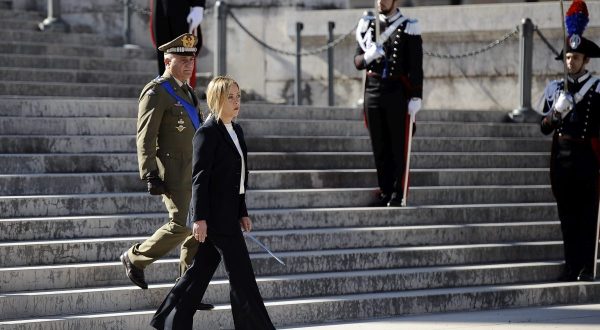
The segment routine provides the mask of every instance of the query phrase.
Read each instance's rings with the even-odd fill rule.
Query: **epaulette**
[[[159,76],[152,80],[152,82],[159,84],[165,81],[166,79],[165,77]]]
[[[547,101],[552,102],[553,102],[559,90],[562,89],[563,84],[563,80],[559,80],[552,80],[546,87],[544,91],[544,97]]]
[[[421,35],[422,30],[421,29],[420,25],[417,19],[409,19],[406,24],[406,26],[404,30],[405,33],[411,35]]]
[[[596,85],[595,92],[600,94],[600,83],[596,83]],[[598,78],[596,79],[600,80],[600,77],[592,76],[592,78]]]
[[[374,18],[373,16],[369,15],[366,15],[362,16],[358,23],[357,28],[357,32],[362,34],[366,32],[368,28],[370,23]]]

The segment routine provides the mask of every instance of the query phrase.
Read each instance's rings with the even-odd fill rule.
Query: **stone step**
[[[137,100],[113,100],[109,99],[87,100],[70,98],[32,97],[12,97],[7,99],[0,106],[0,116],[16,116],[69,117],[73,116],[92,117],[124,117],[135,118],[137,111]],[[239,119],[281,119],[346,120],[362,122],[362,110],[357,108],[348,108],[334,107],[328,108],[309,106],[288,106],[269,104],[257,104],[250,103],[243,104]],[[507,112],[497,111],[461,111],[429,110],[425,109],[418,114],[418,123],[425,121],[502,123]]]
[[[470,138],[454,137],[446,137],[442,139],[436,137],[416,136],[412,141],[412,150],[416,152],[497,152],[505,151],[510,152],[520,151],[525,152],[541,152],[551,150],[551,140],[546,138],[499,138],[477,137]],[[368,136],[348,137],[324,136],[246,136],[246,142],[250,149],[257,152],[276,151],[290,152],[295,151],[329,152],[338,151],[371,151],[371,141]]]
[[[520,203],[512,204],[428,206],[397,208],[371,208],[285,209],[249,210],[255,230],[283,230],[319,228],[373,226],[402,226],[460,224],[467,225],[490,222],[491,223],[528,222],[557,219],[555,203]],[[15,241],[65,239],[78,238],[121,237],[143,235],[149,235],[168,221],[168,215],[162,210],[158,213],[140,213],[48,217],[28,218],[8,218],[0,219],[0,241]]]
[[[111,131],[115,134],[131,134],[136,131],[136,120],[132,118],[72,118],[66,120],[62,118],[29,118],[25,120],[21,117],[12,117],[6,116],[0,118],[3,134],[13,134],[17,135],[34,133],[38,134],[55,135],[68,134],[72,135],[87,134],[107,134]],[[296,120],[256,120],[239,120],[245,135],[250,136],[279,135],[290,136],[336,136],[340,137],[351,136],[368,136],[368,132],[360,122],[336,120],[332,121]],[[517,124],[513,125],[488,123],[422,122],[418,128],[417,137],[471,137],[478,137],[543,138],[538,124]],[[62,90],[63,93],[96,95],[101,96],[113,88],[117,91],[126,90],[139,93],[142,87],[131,85],[73,84],[63,83],[37,83],[19,82],[10,84],[0,84],[5,87],[14,86],[10,91],[17,93],[19,88],[34,89],[22,91],[34,93],[39,89],[44,92],[43,88],[50,90],[56,89],[59,91],[66,86],[73,86],[68,90]],[[66,122],[73,126],[73,130],[65,131],[63,125],[56,124]],[[90,131],[85,125],[97,127],[97,131]],[[123,123],[122,126],[114,127],[114,123]],[[47,123],[43,128],[39,127],[41,122]],[[76,127],[82,127],[82,131],[77,131]]]
[[[0,153],[50,153],[135,152],[135,135],[95,135],[98,134],[114,134],[125,133],[129,130],[131,125],[126,119],[116,118],[103,118],[100,125],[96,126],[93,122],[75,121],[69,119],[47,118],[46,122],[66,132],[65,135],[0,135]],[[420,152],[545,152],[551,149],[551,140],[543,138],[453,138],[414,137],[411,151]],[[250,152],[310,152],[371,152],[371,142],[368,136],[358,137],[329,137],[325,136],[313,137],[247,136],[246,143]],[[27,127],[26,120],[21,117],[16,118],[6,123],[0,120],[3,129],[24,134]],[[74,131],[85,135],[68,135]],[[47,130],[42,125],[38,130]]]
[[[86,215],[94,215],[122,213],[162,212],[163,206],[158,196],[151,196],[146,193],[105,193],[99,194],[12,196],[0,196],[0,214],[7,218],[20,217]],[[494,204],[499,203],[534,203],[555,201],[548,185],[532,185],[530,186],[480,186],[448,187],[411,187],[408,197],[408,205]],[[321,208],[366,206],[373,199],[375,188],[342,188],[340,189],[306,189],[266,190],[249,190],[247,194],[247,204],[249,208],[256,209],[289,208]]]
[[[332,136],[368,136],[368,131],[360,121],[294,120],[281,120],[275,119],[267,121],[259,120],[241,119],[237,121],[241,124],[245,134],[249,136],[274,135],[291,135]],[[415,136],[439,137],[543,137],[538,124],[516,124],[510,125],[502,123],[474,123],[440,122],[425,121],[418,124]]]
[[[86,84],[74,83],[61,83],[39,82],[20,82],[0,81],[0,95],[27,95],[44,96],[48,95],[57,96],[63,95],[67,96],[90,97],[109,97],[132,98],[138,97],[143,86],[135,85],[124,85],[96,84],[90,83]],[[53,128],[47,126],[50,130]],[[25,134],[21,130],[21,134]],[[36,132],[36,130],[30,132]]]
[[[256,276],[297,274],[325,272],[340,272],[396,268],[454,266],[472,264],[487,264],[515,262],[559,260],[563,257],[562,241],[553,241],[521,242],[512,241],[504,243],[496,243],[461,245],[437,245],[343,249],[285,252],[276,252],[277,256],[286,263],[284,267],[266,253],[249,253]],[[22,260],[7,260],[0,269],[0,282],[3,292],[17,291],[27,282],[31,282],[31,290],[83,287],[94,287],[108,285],[131,285],[118,258],[121,253],[130,247],[129,242],[141,242],[141,236],[138,240],[124,239],[118,243],[113,238],[102,246],[102,242],[81,244],[73,251],[73,255],[61,259],[52,255],[55,243],[47,250],[24,243],[19,246],[14,246],[13,251],[27,251]],[[177,277],[179,260],[178,251],[174,250],[144,270],[150,283],[173,281]],[[32,266],[25,261],[41,258],[32,255],[32,252],[44,254],[49,258]],[[225,273],[221,267],[216,277],[224,277]],[[257,246],[254,242],[249,247]]]
[[[137,98],[120,99],[116,98],[96,98],[92,99],[88,98],[60,97],[44,96],[3,96],[3,102],[0,102],[0,116],[45,117],[104,117],[127,118],[136,118],[138,110]]]
[[[10,30],[15,30],[34,31],[38,30],[38,24],[43,20],[39,18],[14,18],[2,17],[1,16],[0,23],[0,29],[5,31]]]
[[[552,241],[561,239],[560,225],[558,221],[488,224],[413,226],[340,228],[299,229],[272,231],[257,231],[252,234],[274,252],[281,252],[370,248],[418,246],[455,245],[459,244],[468,245],[514,242]],[[133,245],[146,239],[143,235],[136,237],[118,237],[85,238],[66,240],[4,242],[0,244],[0,260],[2,265],[6,267],[68,263],[92,262],[118,260],[119,255]],[[259,253],[264,251],[256,244],[247,238],[248,251],[254,253]],[[166,256],[175,257],[180,253],[175,249]]]
[[[335,273],[321,273],[258,277],[257,281],[263,299],[270,300],[355,294],[388,291],[401,291],[472,286],[543,282],[552,282],[560,275],[561,264],[557,262],[533,262],[509,264],[419,268],[403,268]],[[51,289],[5,293],[0,301],[0,320],[5,319],[71,314],[107,312],[156,308],[173,285],[171,278],[166,283],[151,285],[148,290],[138,290],[128,286],[114,286],[70,288],[59,292]],[[227,279],[213,279],[202,299],[215,304],[225,304],[229,302],[229,284]]]
[[[544,283],[497,285],[460,288],[446,288],[328,296],[282,300],[266,301],[265,304],[271,318],[276,326],[316,323],[415,314],[458,311],[471,311],[475,305],[479,310],[565,304],[580,304],[596,302],[600,291],[600,283],[587,282],[583,283]],[[0,322],[4,329],[62,329],[66,328],[89,329],[104,328],[146,329],[156,309],[152,309],[101,314],[60,315],[32,320],[19,320]],[[218,305],[214,311],[196,313],[194,317],[194,329],[234,329],[229,305]]]
[[[141,181],[137,172],[104,172],[102,173],[79,173],[12,175],[0,175],[0,195],[8,196],[25,195],[49,195],[58,194],[124,192],[141,192],[146,191],[146,183]],[[304,189],[327,188],[356,188],[377,186],[376,170],[323,170],[271,171],[251,171],[249,177],[249,189]],[[411,186],[467,186],[490,185],[540,185],[549,184],[549,169],[508,169],[412,169],[410,179]]]
[[[42,56],[36,55],[23,55],[15,56],[11,54],[0,54],[0,63],[2,63],[2,67],[15,67],[48,69],[46,68],[61,69],[88,70],[109,71],[124,73],[132,72],[135,73],[148,73],[149,77],[154,77],[157,65],[155,61],[138,59],[117,59],[103,58],[81,57],[54,55],[46,55]],[[59,95],[49,94],[51,96],[57,96]],[[142,86],[138,86],[141,91]]]
[[[45,173],[86,172],[130,172],[138,170],[137,156],[132,153],[113,153],[109,154],[89,153],[75,153],[73,154],[0,154],[0,168],[4,174]],[[475,153],[435,153],[413,152],[411,156],[411,169],[504,168],[547,168],[550,160],[549,152]],[[248,156],[248,166],[250,170],[298,170],[321,169],[370,169],[374,168],[373,154],[369,152],[306,152],[286,153],[250,152]]]
[[[8,8],[2,8],[0,11],[0,19],[5,20],[11,19],[26,20],[36,20],[43,21],[44,17],[41,12],[35,11],[30,11],[16,10]]]
[[[85,45],[106,46],[119,46],[122,42],[120,37],[111,37],[104,35],[88,33],[68,33],[44,31],[37,31],[15,30],[2,29],[0,32],[0,39],[7,43],[24,41],[28,43],[59,44],[64,47]],[[0,62],[5,63],[3,58]]]
[[[270,105],[247,103],[243,103],[240,115],[240,119],[258,119],[262,118],[281,119],[297,119],[332,120],[336,119],[355,120],[363,123],[363,108],[326,107],[302,106],[274,105]],[[500,123],[505,121],[506,116],[506,112],[500,111],[490,111],[432,110],[424,109],[417,114],[417,124],[421,121],[442,121],[446,122],[450,121],[467,122],[489,122]]]
[[[36,82],[72,83],[117,84],[122,84],[137,85],[142,87],[155,76],[150,73],[137,73],[133,72],[125,75],[123,73],[111,71],[104,72],[69,69],[64,70],[60,69],[36,69],[14,68],[0,68],[0,75],[4,81]]]
[[[73,57],[97,57],[110,58],[155,60],[156,56],[154,50],[145,48],[139,48],[135,49],[116,46],[115,47],[107,46],[100,47],[98,46],[85,44],[79,45],[71,45],[65,48],[62,44],[56,43],[35,43],[19,41],[15,41],[5,43],[6,46],[0,49],[0,54],[42,55],[57,55]]]

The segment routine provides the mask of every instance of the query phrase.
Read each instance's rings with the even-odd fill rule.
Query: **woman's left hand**
[[[244,232],[250,232],[252,229],[252,222],[250,218],[248,217],[243,217],[240,219],[240,223],[242,228]]]

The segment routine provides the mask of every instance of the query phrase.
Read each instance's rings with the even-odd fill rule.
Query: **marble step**
[[[29,195],[69,194],[80,193],[135,192],[146,192],[146,183],[140,179],[138,172],[104,172],[98,173],[31,174],[17,175],[0,175],[0,195],[8,196]],[[368,188],[377,186],[376,170],[366,169],[364,170],[331,170],[251,171],[249,177],[249,189],[307,189],[330,188]],[[491,169],[415,169],[411,171],[410,182],[412,187],[425,186],[467,186],[490,185],[542,185],[549,184],[549,169]]]
[[[73,69],[40,69],[18,68],[4,68],[0,67],[0,77],[6,81],[35,82],[66,83],[120,84],[131,85],[138,85],[141,89],[145,84],[156,76],[151,73],[140,73],[132,72],[124,75],[123,73],[111,71],[92,71]]]
[[[0,135],[0,153],[43,153],[136,152],[135,137],[130,135]],[[540,138],[456,138],[414,137],[412,144],[412,151],[417,152],[548,152],[551,148],[551,140]],[[368,136],[350,137],[320,136],[309,137],[295,136],[247,136],[246,141],[249,151],[254,152],[345,152],[371,152],[371,142]],[[128,122],[122,119],[114,118],[106,118],[101,122],[106,124],[106,129],[102,129],[91,123],[72,123],[67,120],[55,123],[67,132],[76,130],[85,133],[96,133],[107,134],[112,132],[108,126],[117,128],[123,126],[122,131],[128,131],[130,126]],[[16,131],[20,128],[16,127],[12,131]]]
[[[467,205],[431,206],[396,208],[318,208],[249,210],[255,230],[282,230],[371,226],[375,227],[461,224],[465,226],[482,223],[500,223],[546,221],[558,219],[555,203],[518,203],[512,204]],[[139,213],[69,216],[57,216],[5,218],[0,219],[0,242],[13,241],[68,239],[84,237],[89,238],[149,235],[169,220],[165,210],[155,213]]]
[[[420,246],[454,245],[458,244],[469,245],[511,242],[548,241],[558,240],[562,238],[558,221],[488,224],[415,226],[338,228],[299,229],[272,231],[257,231],[252,234],[274,252],[313,251],[366,248]],[[113,238],[105,237],[89,239],[85,238],[66,240],[4,242],[0,244],[0,260],[2,265],[6,267],[33,265],[47,265],[65,263],[95,262],[117,260],[120,254],[136,243],[145,240],[147,236]],[[248,250],[254,253],[264,252],[258,245],[247,239]],[[180,253],[175,249],[166,255],[174,258]]]
[[[152,60],[156,58],[156,53],[151,49],[141,48],[135,49],[118,46],[99,46],[87,44],[75,45],[70,45],[67,47],[60,43],[48,43],[34,42],[13,41],[5,43],[6,47],[0,48],[0,54],[38,55],[57,55],[79,57],[93,57],[116,58],[128,59],[131,58]],[[158,71],[155,73],[158,75]]]
[[[69,117],[73,116],[92,117],[122,117],[135,118],[137,111],[137,100],[133,99],[124,100],[106,99],[100,99],[90,100],[68,97],[55,98],[51,97],[24,97],[12,96],[7,98],[0,106],[0,116],[55,117]],[[277,119],[346,120],[362,122],[362,109],[356,108],[330,107],[300,106],[291,106],[257,103],[243,103],[239,119]],[[422,121],[465,122],[502,123],[506,115],[505,111],[486,111],[432,110],[425,109],[418,113],[418,124]]]
[[[589,282],[583,283],[554,283],[515,284],[399,291],[376,293],[355,294],[279,300],[267,300],[265,304],[271,318],[276,326],[317,323],[391,316],[456,311],[471,311],[475,305],[478,310],[486,310],[532,306],[567,304],[580,304],[597,302],[597,297],[600,293],[600,283]],[[25,329],[108,328],[146,329],[156,309],[152,309],[106,313],[67,315],[63,314],[45,318],[38,318],[34,320],[19,320],[0,322],[4,329]],[[234,329],[229,305],[218,305],[214,311],[196,313],[194,319],[194,329]]]
[[[98,58],[90,57],[83,57],[59,55],[46,55],[42,56],[36,55],[23,55],[15,56],[11,54],[4,54],[0,53],[0,63],[2,63],[2,67],[15,67],[48,69],[46,68],[61,69],[90,70],[107,71],[114,71],[127,74],[128,72],[139,73],[147,73],[151,78],[155,73],[157,64],[156,61],[139,59]],[[51,96],[58,96],[54,94],[47,94]],[[2,35],[2,31],[0,31],[0,36]],[[143,85],[139,86],[140,90]]]
[[[0,122],[3,134],[19,135],[28,134],[63,135],[110,134],[131,134],[136,131],[136,120],[119,118],[70,118],[66,120],[62,118],[29,118],[25,120],[21,117],[0,117]],[[287,136],[368,136],[368,131],[360,122],[340,120],[271,120],[239,119],[246,136],[280,135]],[[416,137],[470,137],[543,138],[538,124],[518,124],[510,125],[499,123],[478,123],[434,122],[421,122],[417,129]],[[12,84],[10,90],[17,91],[17,87],[27,88],[32,85],[33,92],[39,88],[45,87],[49,90],[72,85],[73,89],[60,91],[73,94],[77,93],[101,96],[106,93],[131,92],[139,92],[142,88],[132,85],[73,84],[61,83],[50,83],[46,86],[41,83],[20,82]],[[68,125],[73,129],[65,132],[64,125]],[[4,86],[9,87],[4,84],[0,83],[0,88]],[[92,132],[89,127],[96,127]],[[115,127],[116,123],[124,124]],[[88,87],[94,88],[88,92]],[[42,122],[47,124],[41,126]]]
[[[110,97],[133,98],[138,97],[143,86],[137,85],[128,85],[122,84],[118,85],[87,83],[88,84],[78,83],[30,82],[22,82],[0,81],[0,95],[34,95],[38,96],[43,95],[61,96],[96,97]],[[44,126],[35,128],[30,125],[26,127],[29,129],[29,134],[33,133],[46,134],[41,132],[47,130],[53,131],[52,126]],[[23,124],[17,124],[18,133],[11,130],[5,133],[13,132],[16,134],[25,134],[25,132],[19,129]],[[6,125],[3,120],[2,127]]]
[[[257,281],[263,299],[268,300],[317,297],[322,296],[401,291],[472,286],[543,282],[552,282],[559,276],[562,264],[555,262],[531,262],[506,264],[404,268],[324,273],[301,274],[257,277]],[[173,284],[172,278],[164,283],[150,285],[148,290],[135,289],[130,285],[118,286],[110,285],[75,288],[68,288],[59,291],[52,289],[3,293],[3,297],[0,301],[0,319],[34,317],[57,315],[148,309],[156,308],[169,291]],[[216,304],[225,304],[229,302],[229,284],[226,278],[212,280],[202,300]]]
[[[130,172],[138,170],[137,156],[132,153],[89,153],[55,154],[43,153],[45,154],[0,154],[0,168],[3,174],[86,172]],[[539,152],[457,153],[437,153],[415,152],[411,154],[411,169],[503,168],[548,168],[550,159],[549,152]],[[248,157],[248,166],[250,170],[299,170],[322,169],[326,170],[335,169],[370,169],[374,168],[373,156],[371,152],[296,152],[292,153],[274,152],[249,152]]]
[[[325,272],[338,272],[398,268],[454,266],[473,264],[487,264],[558,260],[563,258],[562,241],[510,242],[503,243],[472,244],[464,245],[437,245],[365,248],[282,252],[275,253],[286,265],[281,265],[265,252],[250,254],[256,276],[297,274]],[[75,254],[60,263],[52,264],[46,262],[32,266],[23,261],[12,262],[0,268],[0,292],[10,292],[26,290],[97,287],[116,285],[132,285],[126,276],[123,265],[118,259],[120,254],[129,247],[126,240],[120,245],[112,244],[109,250],[102,250],[98,256],[91,255],[97,250],[85,251],[93,244],[82,244]],[[177,278],[179,261],[178,251],[172,251],[167,255],[146,268],[145,273],[150,283],[170,282]],[[215,277],[225,277],[224,269],[220,268]],[[52,250],[47,252],[39,251],[50,256]],[[26,259],[36,258],[32,256]]]
[[[163,207],[160,196],[153,196],[141,193],[112,193],[90,194],[16,196],[0,196],[0,212],[5,218],[18,217],[85,215],[97,215],[119,213],[161,212]],[[477,204],[554,202],[554,198],[549,185],[531,185],[529,186],[467,186],[411,187],[408,197],[408,205],[414,206],[431,205]],[[375,188],[325,188],[321,189],[287,189],[249,190],[246,197],[248,208],[255,209],[290,208],[304,208],[360,207],[368,205],[375,195]]]
[[[104,35],[89,33],[71,33],[44,31],[26,30],[18,30],[2,29],[0,32],[0,39],[7,43],[14,42],[40,43],[55,44],[59,44],[63,47],[67,47],[74,45],[116,46],[120,45],[122,41],[120,37],[109,37]],[[0,62],[4,63],[2,59]]]

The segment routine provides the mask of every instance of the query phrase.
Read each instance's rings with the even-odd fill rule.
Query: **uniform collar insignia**
[[[577,83],[581,83],[587,80],[590,76],[591,75],[589,71],[587,72],[578,78],[576,80]],[[569,82],[575,82],[575,81],[573,78],[569,77],[568,78]]]

